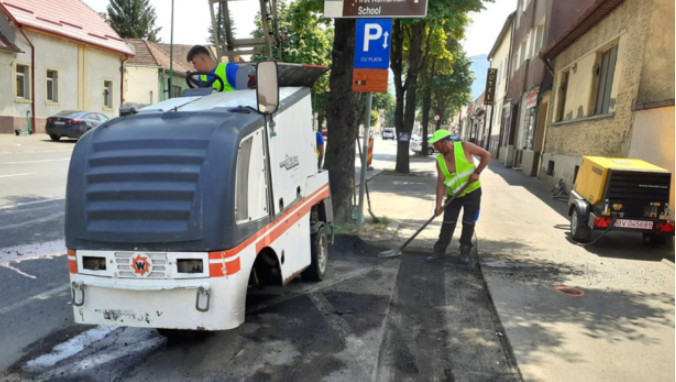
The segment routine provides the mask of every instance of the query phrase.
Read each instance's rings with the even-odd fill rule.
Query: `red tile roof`
[[[105,21],[100,15],[80,0],[0,0],[0,5],[19,26],[23,26],[53,34],[106,49],[120,54],[133,55],[133,53],[119,36]]]
[[[170,68],[170,60],[169,53],[164,51],[160,45],[146,40],[134,39],[125,39],[125,42],[133,45],[136,51],[136,56],[125,62],[130,65],[139,65],[156,66],[168,69]],[[184,73],[193,70],[187,63],[184,57],[178,56],[175,48],[174,53],[173,67],[174,71]]]

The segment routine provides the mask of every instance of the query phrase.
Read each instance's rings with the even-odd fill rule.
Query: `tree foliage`
[[[333,39],[333,32],[330,19],[323,18],[319,13],[315,12],[315,3],[308,1],[297,1],[289,3],[278,1],[278,19],[283,39],[280,48],[274,47],[273,57],[278,57],[277,49],[281,49],[281,55],[283,62],[292,63],[331,66],[331,43]],[[328,105],[329,75],[323,75],[314,85],[312,89],[313,97],[312,96],[313,109],[317,116],[320,126],[324,124],[326,106]],[[256,28],[253,34],[256,38],[263,37],[263,31],[260,14],[256,18]],[[258,54],[251,57],[253,61],[260,61],[268,59],[265,55]]]
[[[430,0],[427,18],[421,19],[396,19],[393,24],[393,31],[391,49],[391,68],[394,73],[395,93],[396,97],[395,118],[395,126],[398,133],[411,133],[415,119],[418,89],[422,86],[420,80],[421,74],[428,66],[432,56],[439,58],[447,56],[451,57],[453,52],[449,51],[445,40],[460,41],[464,33],[465,27],[469,21],[468,13],[482,10],[482,0]],[[403,173],[408,173],[410,169],[409,165],[408,142],[398,142],[397,157],[395,171]],[[442,40],[444,44],[438,45]],[[437,51],[440,46],[444,47]]]
[[[158,34],[162,27],[155,27],[156,18],[155,9],[149,4],[149,0],[111,0],[107,8],[107,20],[110,25],[118,34],[121,38],[144,39],[154,42],[160,42]]]

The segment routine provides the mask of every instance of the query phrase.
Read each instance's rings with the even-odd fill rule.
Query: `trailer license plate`
[[[653,229],[653,221],[643,221],[633,220],[617,219],[615,225],[616,227],[623,228],[627,228],[640,229],[649,230]]]

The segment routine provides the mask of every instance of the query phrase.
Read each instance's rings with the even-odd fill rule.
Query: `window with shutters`
[[[615,71],[615,67],[617,59],[617,54],[618,46],[614,45],[609,49],[599,54],[594,70],[595,81],[594,98],[594,115],[608,114],[609,110],[610,104],[610,99]]]
[[[565,109],[567,93],[568,83],[569,71],[565,71],[560,74],[559,80],[559,84],[557,93],[555,122],[563,121],[565,113]]]

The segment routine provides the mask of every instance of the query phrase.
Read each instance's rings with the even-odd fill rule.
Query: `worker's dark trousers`
[[[474,233],[475,225],[479,217],[480,205],[482,190],[480,188],[462,197],[457,198],[445,209],[442,226],[438,240],[434,246],[434,253],[442,255],[444,254],[452,239],[459,215],[461,209],[464,209],[463,216],[463,227],[460,242],[461,246],[467,246],[472,247],[472,237]]]

